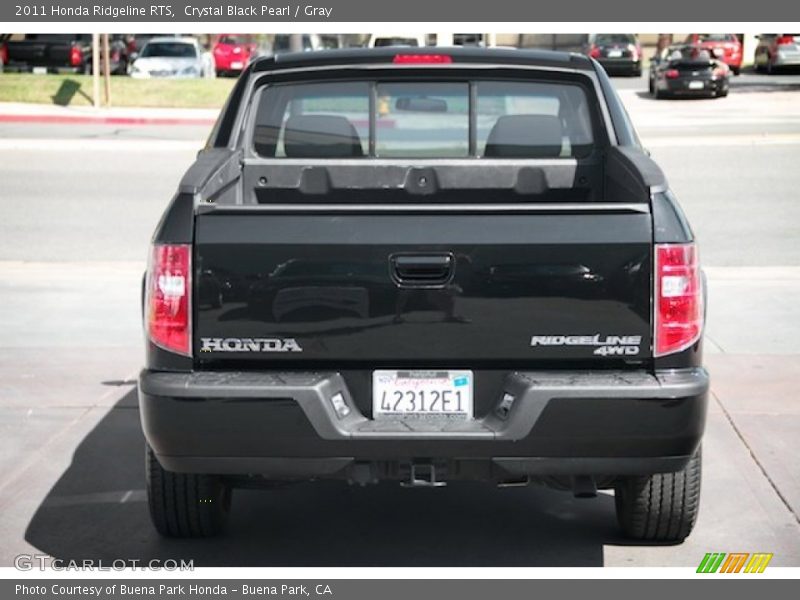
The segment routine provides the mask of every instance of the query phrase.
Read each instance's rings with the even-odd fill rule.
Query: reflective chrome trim
[[[491,213],[506,212],[529,213],[554,212],[601,212],[650,213],[650,206],[646,203],[586,203],[524,203],[502,204],[326,204],[322,203],[312,204],[266,204],[234,205],[202,205],[198,208],[201,213],[216,212],[220,213],[227,212],[339,212],[362,213],[387,212],[411,212],[434,213],[438,212]]]

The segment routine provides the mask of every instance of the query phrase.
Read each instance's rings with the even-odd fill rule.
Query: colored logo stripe
[[[720,572],[725,573],[736,573],[740,572],[746,561],[749,556],[749,553],[732,553],[727,555],[726,559],[722,565]]]
[[[754,553],[751,557],[744,571],[746,573],[763,573],[766,568],[773,557],[773,553]]]
[[[701,573],[716,573],[723,560],[725,557],[725,553],[707,553],[701,562],[696,572]]]

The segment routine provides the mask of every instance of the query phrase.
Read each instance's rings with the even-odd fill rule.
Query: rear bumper
[[[188,374],[142,371],[139,382],[139,398],[144,435],[165,468],[173,471],[230,474],[260,474],[277,478],[334,476],[358,463],[437,460],[487,463],[513,475],[598,475],[667,472],[681,469],[700,443],[704,427],[709,383],[707,372],[701,368],[658,372],[509,372],[495,397],[495,407],[506,393],[516,398],[508,414],[493,410],[470,421],[444,422],[401,420],[374,421],[359,410],[342,376],[334,372],[264,372],[260,373],[202,372]],[[339,419],[330,399],[339,392],[351,411]]]
[[[778,67],[787,66],[800,66],[800,52],[782,52],[779,50],[774,56],[773,65]]]
[[[670,94],[684,96],[701,96],[716,95],[729,89],[729,81],[723,78],[704,80],[704,87],[701,89],[690,89],[689,84],[693,81],[698,81],[688,78],[665,79],[666,91]]]
[[[641,71],[641,60],[635,60],[631,58],[612,59],[600,58],[598,61],[608,73],[636,73]]]

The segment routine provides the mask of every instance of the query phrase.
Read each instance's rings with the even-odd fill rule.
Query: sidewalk
[[[105,108],[79,107],[67,107],[55,105],[19,103],[0,103],[0,123],[85,124],[130,125],[213,125],[219,113],[219,109],[155,108],[117,107]]]

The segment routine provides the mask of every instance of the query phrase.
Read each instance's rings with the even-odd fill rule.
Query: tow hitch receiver
[[[401,481],[401,487],[443,487],[447,485],[446,481],[437,480],[437,473],[435,465],[431,463],[411,463],[410,467],[409,478],[407,481]]]

